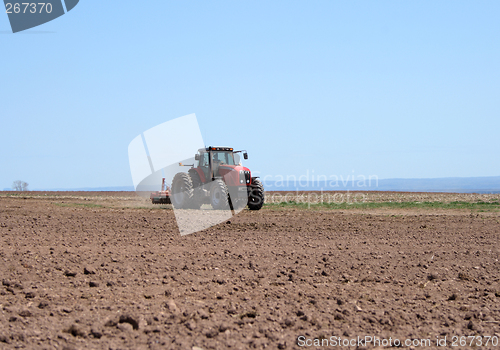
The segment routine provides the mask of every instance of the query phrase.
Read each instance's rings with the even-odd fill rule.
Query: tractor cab
[[[200,174],[203,183],[214,180],[217,178],[221,178],[225,176],[231,171],[243,170],[239,153],[243,152],[244,159],[248,159],[248,154],[244,151],[234,151],[233,148],[225,147],[207,147],[198,150],[198,152],[195,156],[195,160],[198,161],[198,168],[202,174]],[[236,169],[241,167],[242,169]]]

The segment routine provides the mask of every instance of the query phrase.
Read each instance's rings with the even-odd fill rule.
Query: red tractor
[[[211,204],[213,209],[241,209],[248,205],[250,210],[260,210],[264,203],[264,187],[258,177],[252,177],[249,169],[241,165],[239,153],[243,152],[244,159],[248,159],[247,151],[236,151],[228,147],[207,147],[199,150],[194,159],[199,162],[196,168],[193,163],[187,173],[177,173],[174,177],[169,195],[174,208],[187,209],[199,209],[202,204]]]

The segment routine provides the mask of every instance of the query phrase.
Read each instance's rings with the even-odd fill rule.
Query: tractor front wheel
[[[193,209],[200,209],[200,208],[203,203],[204,196],[203,193],[202,183],[199,174],[194,170],[190,170],[189,173],[192,182],[193,188],[193,197],[190,208]]]
[[[242,210],[247,206],[248,202],[248,198],[239,198],[236,196],[230,196],[230,209],[238,212]]]
[[[213,182],[211,187],[210,196],[210,200],[212,208],[216,210],[229,210],[229,202],[228,189],[226,184],[222,180],[218,179]]]

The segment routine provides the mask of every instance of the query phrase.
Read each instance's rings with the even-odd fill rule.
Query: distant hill
[[[355,177],[354,179],[347,177],[348,178],[329,179],[325,181],[267,181],[265,183],[266,190],[271,191],[319,190],[330,191],[396,191],[421,192],[445,192],[468,193],[500,193],[500,175],[493,177],[463,177],[424,179],[389,179],[363,178]]]
[[[134,187],[132,186],[115,186],[113,187],[94,187],[72,188],[66,188],[44,189],[33,189],[33,191],[106,191],[104,192],[113,191],[135,191]],[[11,191],[10,189],[7,190]]]
[[[468,193],[500,193],[500,176],[494,176],[492,177],[461,177],[418,179],[383,179],[377,180],[376,178],[366,179],[355,177],[354,180],[350,177],[344,178],[341,177],[319,181],[300,181],[300,176],[296,180],[282,181],[264,181],[266,191],[318,191],[322,190],[327,191],[389,191],[422,192],[445,192]],[[113,187],[94,187],[72,188],[40,189],[33,189],[36,191],[134,191],[134,186],[115,186]],[[4,189],[4,191],[9,191],[12,189]]]

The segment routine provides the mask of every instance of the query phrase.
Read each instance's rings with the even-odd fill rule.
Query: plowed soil
[[[200,232],[180,237],[172,210],[167,207],[153,207],[132,193],[34,193],[18,196],[0,196],[0,348],[53,349],[241,349],[298,349],[322,340],[351,339],[368,336],[401,341],[403,349],[405,340],[431,340],[430,348],[436,348],[436,339],[447,339],[446,347],[452,348],[453,336],[500,337],[500,214],[495,211],[400,209],[342,210],[284,208],[268,206],[257,212],[245,210],[228,221]],[[384,348],[384,344],[356,343],[351,349]],[[323,348],[337,348],[323,341]],[[491,344],[482,348],[498,348]]]

